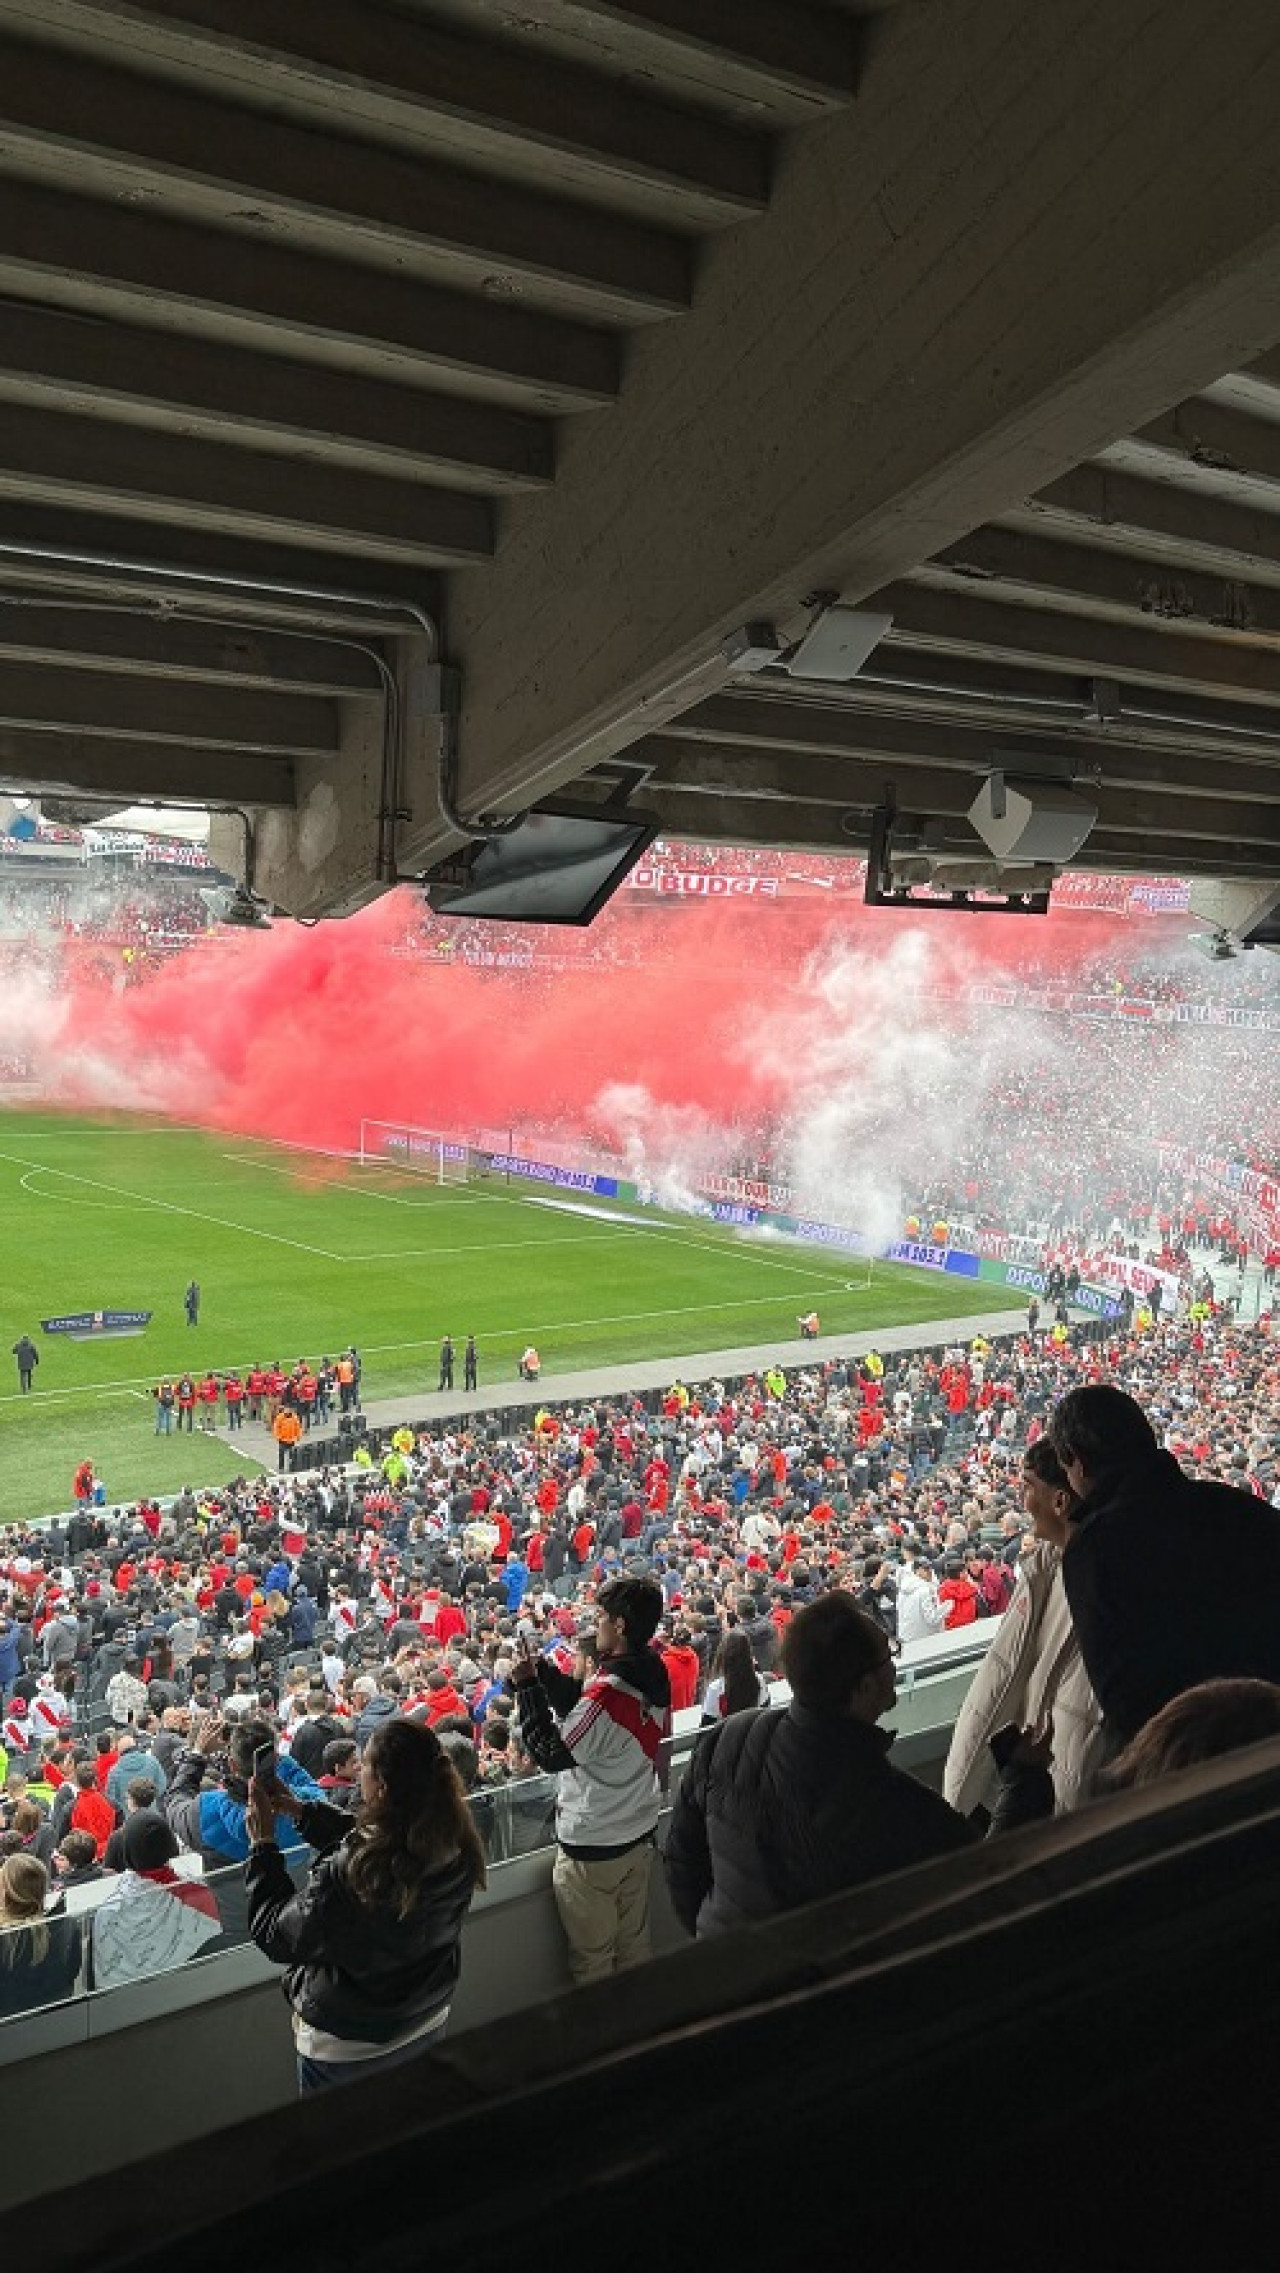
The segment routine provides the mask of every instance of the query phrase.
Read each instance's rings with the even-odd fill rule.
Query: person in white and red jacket
[[[649,1953],[649,1885],[671,1719],[669,1671],[651,1644],[666,1607],[661,1588],[648,1578],[621,1578],[602,1585],[596,1599],[597,1670],[585,1684],[533,1653],[523,1638],[512,1675],[525,1747],[544,1770],[561,1774],[556,1807],[557,1854],[552,1881],[575,1983],[582,1984],[644,1961]]]

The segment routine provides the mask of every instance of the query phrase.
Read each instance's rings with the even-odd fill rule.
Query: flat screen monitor
[[[514,922],[588,926],[654,840],[661,824],[651,815],[630,811],[558,805],[531,810],[512,832],[479,843],[471,854],[469,879],[463,884],[427,884],[428,905],[437,913]]]

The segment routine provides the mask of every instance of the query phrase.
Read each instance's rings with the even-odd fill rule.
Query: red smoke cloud
[[[602,962],[561,974],[497,971],[392,954],[413,916],[405,894],[394,894],[348,922],[211,936],[120,996],[73,980],[58,1043],[64,1103],[121,1102],[121,1081],[103,1082],[103,1068],[132,1079],[139,1099],[181,1119],[319,1148],[350,1149],[363,1116],[447,1130],[500,1129],[549,1114],[590,1127],[592,1102],[607,1083],[640,1083],[660,1105],[696,1108],[715,1121],[778,1104],[786,1087],[786,1067],[753,1065],[751,1033],[761,1014],[804,1004],[806,960],[828,940],[872,951],[909,923],[927,929],[937,979],[992,977],[1026,959],[1067,972],[1084,957],[1108,954],[1118,966],[1134,944],[1150,950],[1165,928],[1100,916],[974,917],[754,903],[609,910],[592,937],[645,948],[644,968]],[[893,1018],[898,1005],[868,1004],[871,1017]]]

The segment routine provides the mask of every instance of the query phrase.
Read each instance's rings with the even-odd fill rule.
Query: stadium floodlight
[[[260,899],[244,886],[239,884],[201,887],[198,894],[215,920],[233,928],[261,930],[272,928],[269,903]]]

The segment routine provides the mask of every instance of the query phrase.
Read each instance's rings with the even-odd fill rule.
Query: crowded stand
[[[156,1379],[143,1424],[161,1435],[269,1428],[278,1472],[111,1509],[88,1460],[75,1470],[70,1513],[0,1534],[0,2017],[171,1970],[247,1937],[288,1972],[302,2089],[340,2080],[346,2062],[420,2051],[446,2023],[462,1918],[489,1865],[556,1846],[554,1889],[575,1981],[639,1960],[648,1945],[599,1939],[600,1883],[617,1913],[646,1881],[660,1806],[656,1772],[674,1718],[709,1735],[676,1805],[669,1890],[680,1924],[699,1935],[830,1890],[787,1871],[765,1887],[748,1808],[725,1845],[712,1761],[751,1759],[749,1732],[784,1677],[803,1712],[822,1689],[813,1611],[857,1661],[858,1714],[871,1733],[892,1704],[892,1659],[944,1635],[996,1637],[957,1724],[942,1798],[875,1787],[912,1824],[906,1847],[867,1842],[890,1870],[1049,1809],[1085,1808],[1189,1680],[1129,1693],[1082,1657],[1062,1551],[1093,1486],[1061,1420],[1076,1395],[1116,1385],[1192,1488],[1225,1487],[1234,1511],[1280,1509],[1280,1365],[1269,1302],[1280,1265],[1280,1108],[1263,1035],[1280,1021],[1274,964],[1203,969],[1158,935],[1179,887],[1067,878],[1066,903],[1091,930],[1059,958],[1035,942],[988,972],[934,970],[931,1019],[944,1036],[929,1104],[946,1143],[901,1178],[903,1239],[1024,1266],[1025,1330],[892,1357],[823,1347],[816,1313],[796,1321],[814,1347],[806,1365],[642,1395],[492,1413],[317,1443],[332,1415],[361,1417],[359,1350]],[[854,863],[660,844],[588,934],[442,919],[409,900],[390,954],[479,971],[520,992],[578,967],[658,968],[673,959],[689,904],[816,903],[860,888]],[[135,983],[207,930],[195,856],[167,861],[106,844],[128,876],[0,870],[0,952],[13,968],[95,954],[112,983]],[[298,1955],[343,1921],[332,1887],[347,1872],[369,1891],[379,1949],[394,1953],[411,1882],[445,1951],[397,2037],[371,1990],[338,2015]],[[717,1123],[719,1196],[805,1207],[786,1110],[745,1094]],[[552,1063],[522,1134],[545,1163],[622,1141],[558,1090]],[[994,1771],[989,1744],[1013,1695],[1027,1730],[1051,1722],[1052,1758],[1028,1747]],[[1229,1636],[1207,1669],[1269,1685],[1280,1669]],[[896,1147],[901,1107],[889,1079],[859,1150]],[[1216,1584],[1213,1501],[1180,1572]],[[1117,1297],[1082,1324],[1080,1289]]]
[[[882,1359],[872,1350],[643,1399],[603,1397],[575,1410],[544,1406],[504,1434],[491,1419],[399,1431],[339,1468],[256,1479],[109,1512],[77,1490],[72,1515],[5,1534],[0,1572],[0,1672],[6,1781],[0,1811],[4,1921],[18,1929],[0,1973],[5,2012],[29,2009],[85,1981],[106,1987],[216,1947],[232,1903],[214,1875],[248,1857],[249,1751],[269,1745],[283,1792],[279,1843],[287,1861],[302,1860],[308,1807],[356,1802],[362,1757],[376,1731],[399,1719],[433,1730],[454,1761],[491,1860],[548,1840],[548,1800],[539,1765],[565,1765],[520,1705],[522,1658],[545,1660],[547,1684],[595,1670],[598,1601],[618,1579],[646,1579],[662,1590],[654,1647],[673,1711],[701,1709],[710,1722],[765,1696],[796,1613],[832,1591],[844,1592],[877,1623],[890,1649],[1001,1617],[1044,1534],[1035,1523],[1036,1459],[1063,1393],[1104,1379],[1130,1389],[1183,1469],[1280,1506],[1280,1365],[1268,1318],[1246,1329],[1214,1301],[1140,1332],[1036,1324],[1020,1336]],[[138,1888],[164,1892],[163,1933],[139,1933]],[[52,1972],[40,1922],[69,1913],[81,1923],[63,1932]]]

